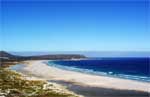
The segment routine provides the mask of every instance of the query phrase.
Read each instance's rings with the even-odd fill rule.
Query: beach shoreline
[[[63,70],[58,68],[52,67],[47,65],[46,62],[48,62],[48,60],[42,60],[34,61],[30,60],[32,61],[26,61],[23,67],[18,70],[15,70],[21,72],[21,73],[25,73],[31,76],[36,76],[44,79],[47,80],[62,81],[74,83],[74,84],[83,86],[96,87],[112,89],[125,90],[132,90],[144,92],[149,92],[150,94],[149,86],[150,88],[150,84],[149,83],[141,82],[130,80],[125,79],[115,78],[104,76],[99,76],[87,74],[84,74],[79,72]]]

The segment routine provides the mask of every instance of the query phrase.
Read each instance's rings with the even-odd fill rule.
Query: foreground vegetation
[[[55,59],[53,60],[60,59],[68,59],[77,58],[77,59],[81,58],[85,58],[85,56],[81,55],[70,54],[64,55],[51,55],[33,56],[19,56],[10,54],[4,51],[0,51],[0,97],[81,97],[74,93],[70,91],[69,91],[62,86],[59,85],[54,83],[49,83],[45,81],[37,80],[37,79],[35,80],[27,79],[27,77],[22,77],[24,76],[16,72],[6,69],[8,67],[17,63],[23,62],[25,60],[40,60]]]
[[[57,86],[55,84],[49,83],[43,81],[37,80],[29,80],[25,79],[22,75],[12,71],[8,70],[9,69],[0,68],[0,97],[79,97],[79,96],[69,91],[63,87],[59,88],[61,87],[57,88]]]

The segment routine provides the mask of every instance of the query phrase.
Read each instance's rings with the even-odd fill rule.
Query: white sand
[[[71,71],[64,70],[57,68],[48,66],[48,65],[43,62],[45,61],[28,61],[28,65],[25,67],[23,67],[23,70],[27,72],[35,75],[40,76],[45,79],[48,80],[58,80],[69,81],[74,82],[81,85],[86,85],[94,87],[112,88],[116,89],[127,90],[136,90],[141,91],[150,92],[150,83],[134,81],[132,80],[122,79],[110,77],[100,76],[93,75],[87,74]]]

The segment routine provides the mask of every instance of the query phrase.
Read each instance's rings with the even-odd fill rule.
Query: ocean
[[[126,58],[120,57],[122,58],[92,58],[81,60],[65,60],[49,61],[48,64],[50,66],[56,67],[62,69],[74,71],[85,73],[96,75],[105,76],[115,77],[120,78],[134,80],[148,82],[150,82],[150,58],[146,57],[138,58]]]

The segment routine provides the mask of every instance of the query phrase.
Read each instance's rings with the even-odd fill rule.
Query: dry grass
[[[79,97],[76,95],[71,93],[59,92],[54,92],[53,90],[49,89],[43,89],[44,84],[46,84],[46,82],[37,80],[28,80],[24,79],[21,75],[15,72],[2,68],[0,68],[0,96],[2,95],[6,97]]]

